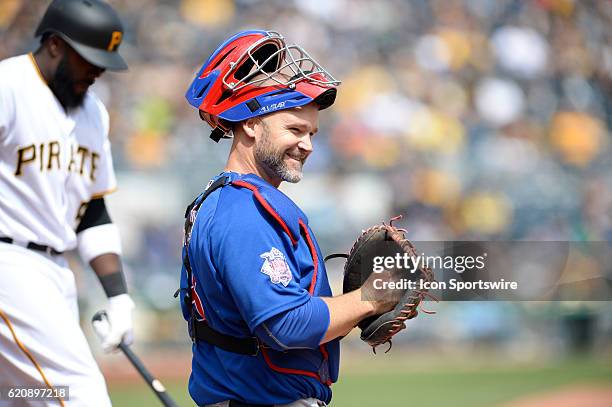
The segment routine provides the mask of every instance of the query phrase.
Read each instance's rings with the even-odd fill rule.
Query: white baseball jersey
[[[105,107],[90,89],[87,93],[82,106],[66,112],[42,77],[32,55],[27,54],[0,61],[0,235],[22,242],[33,242],[49,246],[59,251],[71,250],[76,246],[75,230],[86,207],[87,202],[114,189],[116,185],[108,136],[109,118]]]

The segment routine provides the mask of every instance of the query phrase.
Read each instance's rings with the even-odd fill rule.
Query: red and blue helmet
[[[308,54],[304,49],[297,45],[287,45],[283,36],[273,31],[251,30],[237,33],[221,44],[207,60],[197,74],[186,93],[186,98],[191,105],[199,109],[200,116],[214,128],[211,137],[215,141],[228,137],[233,123],[281,110],[302,106],[315,101],[321,111],[334,103],[337,92],[336,88],[340,83]]]

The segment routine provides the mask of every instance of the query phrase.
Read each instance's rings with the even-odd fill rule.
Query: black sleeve
[[[93,227],[102,225],[112,223],[105,204],[104,198],[98,198],[90,201],[84,214],[76,230],[76,233],[79,233],[86,229]]]

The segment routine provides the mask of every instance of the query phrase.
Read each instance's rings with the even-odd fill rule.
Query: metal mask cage
[[[267,36],[255,42],[231,65],[231,69],[223,76],[222,82],[230,91],[235,92],[247,86],[269,86],[275,83],[279,85],[294,88],[296,83],[303,80],[323,86],[338,86],[341,82],[335,78],[315,60],[300,46],[295,44],[286,45],[283,35],[273,31],[269,31]],[[263,48],[271,45],[277,49],[266,57],[268,50]],[[236,76],[237,71],[244,70],[245,66],[251,66],[248,71]],[[234,76],[236,81],[228,81],[229,76]],[[274,68],[271,72],[270,66]]]

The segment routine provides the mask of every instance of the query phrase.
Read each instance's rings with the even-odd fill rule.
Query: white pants
[[[304,399],[298,400],[289,404],[278,405],[275,407],[325,407],[326,405],[325,403],[317,399],[313,398]],[[205,407],[229,407],[229,401],[224,401],[224,402],[212,404]]]
[[[62,403],[66,406],[110,406],[105,381],[93,357],[79,323],[75,277],[61,256],[54,257],[14,245],[0,242],[0,388],[5,389],[12,386],[45,387],[47,382],[53,386],[69,386],[69,399]],[[23,406],[60,406],[60,401],[34,401],[20,400],[10,402],[0,401],[0,405]]]

